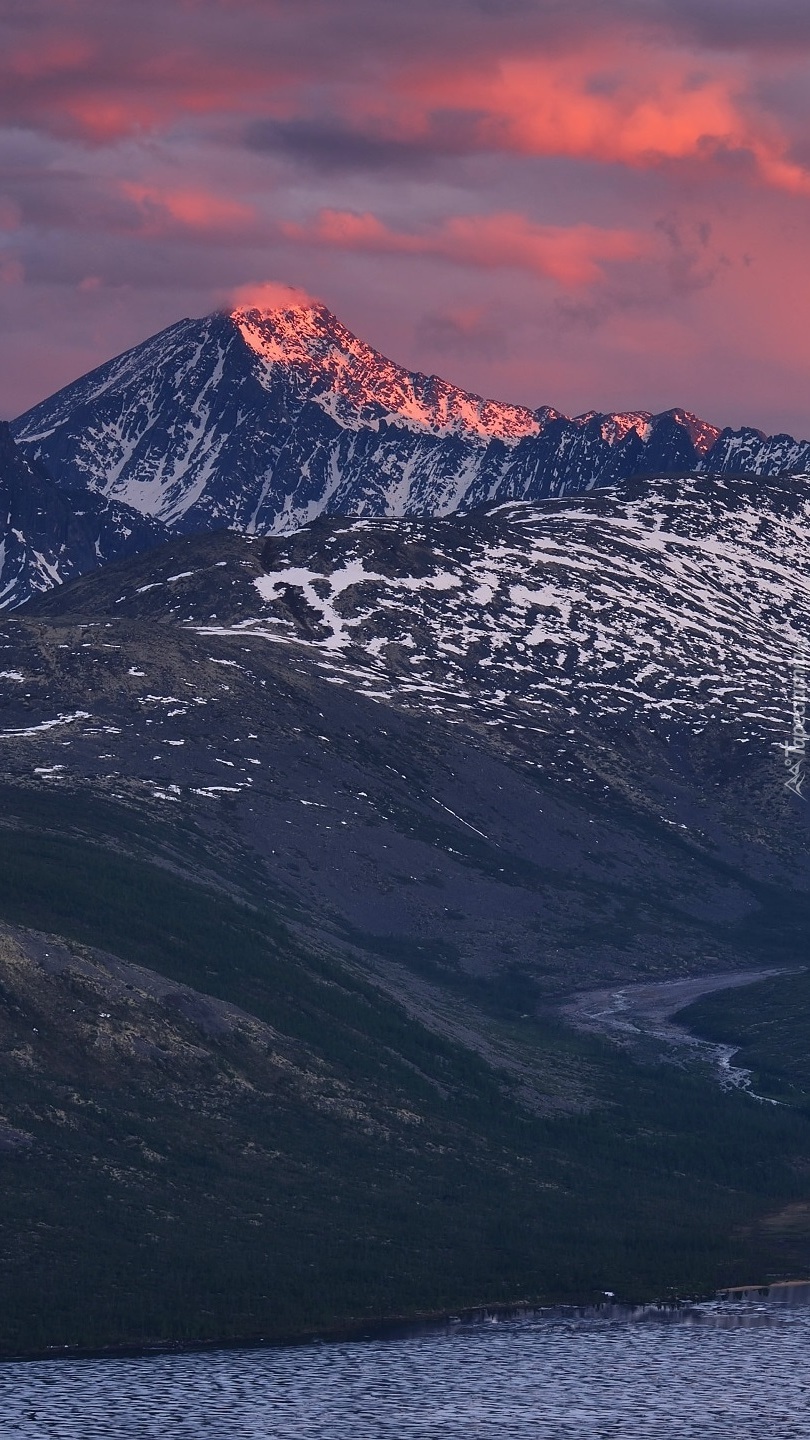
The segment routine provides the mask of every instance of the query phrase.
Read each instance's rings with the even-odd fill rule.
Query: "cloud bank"
[[[420,370],[452,368],[449,378],[499,398],[566,409],[689,406],[711,419],[809,433],[810,317],[804,270],[810,203],[810,9],[788,0],[516,0],[249,0],[140,0],[127,8],[97,0],[7,0],[0,19],[0,412],[12,415],[74,375],[186,313],[205,313],[231,295],[257,293],[250,278],[272,274],[305,296],[318,295],[377,347]]]

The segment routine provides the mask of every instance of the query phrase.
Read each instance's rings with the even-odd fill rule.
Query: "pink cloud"
[[[235,309],[257,309],[264,312],[271,312],[282,309],[292,309],[307,308],[318,303],[317,299],[304,290],[274,281],[266,281],[261,283],[241,285],[232,290],[227,297],[227,304]]]
[[[20,285],[24,282],[25,274],[23,265],[17,258],[0,256],[0,285]]]
[[[226,303],[275,305],[279,291],[238,285],[247,276],[279,275],[320,296],[363,337],[417,369],[452,362],[457,383],[532,405],[547,400],[566,408],[689,405],[713,419],[733,418],[806,432],[810,353],[806,266],[810,148],[810,5],[796,0],[653,0],[441,0],[140,0],[128,7],[105,0],[10,0],[0,7],[0,115],[4,160],[0,263],[0,359],[7,382],[0,404],[17,409],[184,313],[206,313],[237,285]]]
[[[127,136],[164,131],[188,117],[248,113],[258,105],[274,114],[274,94],[306,80],[308,71],[275,51],[266,29],[276,5],[269,0],[256,18],[252,44],[238,18],[217,0],[179,0],[171,6],[160,0],[143,0],[125,11],[102,0],[26,0],[25,4],[0,17],[0,117],[57,135],[77,135],[97,144],[112,143]]]
[[[746,62],[653,45],[641,45],[625,38],[623,43],[593,49],[580,45],[566,53],[500,54],[454,67],[427,64],[394,75],[389,89],[376,95],[358,93],[350,97],[350,108],[357,123],[387,125],[411,140],[430,133],[432,115],[450,109],[474,116],[474,143],[481,149],[541,156],[556,156],[650,168],[668,161],[710,162],[730,151],[748,155],[761,181],[795,193],[810,194],[810,172],[790,158],[790,142],[777,120],[752,99],[753,77]]]
[[[230,233],[243,230],[255,222],[255,211],[244,203],[210,193],[199,188],[168,189],[146,184],[126,181],[120,184],[121,193],[135,204],[140,215],[142,233],[150,235],[158,235],[175,226],[195,231],[210,232],[224,231]]]
[[[390,254],[421,255],[485,269],[512,268],[551,278],[568,289],[591,284],[602,278],[604,263],[640,259],[650,248],[649,238],[626,230],[597,228],[586,224],[564,227],[532,224],[524,215],[514,213],[450,217],[430,230],[407,232],[393,230],[373,215],[324,208],[310,226],[287,223],[280,228],[288,238],[330,248]]]
[[[6,62],[7,72],[20,78],[29,83],[44,79],[52,83],[55,77],[73,74],[84,75],[93,61],[95,48],[89,38],[78,34],[61,35],[57,33],[50,36],[40,35],[9,50]]]
[[[627,0],[510,7],[497,18],[461,0],[436,5],[384,6],[377,0],[346,0],[342,7],[302,0],[295,7],[249,0],[188,0],[171,6],[148,0],[126,12],[97,0],[75,5],[53,0],[31,0],[0,25],[0,113],[37,128],[78,134],[99,144],[213,117],[261,117],[306,122],[325,111],[359,124],[366,132],[424,140],[429,149],[434,116],[462,110],[478,117],[469,128],[470,145],[520,154],[568,156],[645,168],[672,159],[704,163],[728,151],[745,153],[764,183],[798,193],[810,193],[810,175],[791,155],[790,105],[780,115],[777,79],[808,47],[810,20],[794,26],[794,52],[775,55],[754,37],[768,32],[764,20],[752,29],[753,5],[740,30],[747,42],[735,49],[735,15],[724,12],[728,47],[699,45],[701,6],[670,0],[645,17]]]

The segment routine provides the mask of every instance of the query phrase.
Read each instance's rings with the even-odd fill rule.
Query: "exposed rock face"
[[[749,429],[722,432],[686,412],[564,415],[546,406],[535,411],[470,395],[440,379],[406,371],[355,337],[322,305],[267,312],[246,309],[178,323],[63,389],[12,424],[20,454],[5,430],[0,457],[6,505],[0,605],[19,605],[33,593],[177,535],[226,529],[262,535],[292,532],[321,515],[381,517],[442,516],[512,500],[532,501],[575,495],[662,473],[796,474],[810,472],[810,444]]]
[[[72,384],[15,421],[14,432],[28,455],[43,461],[62,487],[87,489],[125,504],[180,534],[225,527],[262,534],[292,530],[323,513],[377,516],[442,515],[508,499],[534,500],[606,487],[636,475],[687,471],[772,473],[810,469],[810,445],[782,436],[769,439],[757,431],[723,432],[683,411],[606,415],[591,413],[570,419],[547,407],[535,411],[483,399],[392,363],[352,334],[324,306],[273,311],[243,310],[180,322]]]
[[[13,608],[41,592],[113,560],[146,550],[164,537],[163,527],[120,503],[84,489],[72,493],[55,484],[38,461],[29,459],[15,443],[8,425],[0,425],[0,609]]]

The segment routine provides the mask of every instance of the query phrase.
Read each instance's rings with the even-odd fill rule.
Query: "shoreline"
[[[803,1289],[808,1293],[799,1303],[810,1302],[810,1276],[800,1279],[788,1279],[723,1287],[711,1292],[673,1297],[632,1300],[606,1296],[601,1300],[529,1300],[478,1305],[453,1311],[432,1311],[410,1316],[395,1316],[369,1321],[349,1321],[337,1326],[328,1326],[271,1337],[258,1335],[229,1339],[156,1341],[94,1347],[64,1346],[0,1353],[0,1366],[70,1360],[140,1359],[243,1350],[282,1349],[304,1346],[403,1339],[455,1328],[538,1316],[547,1318],[630,1317],[640,1311],[677,1313],[713,1301],[766,1299],[783,1302]]]

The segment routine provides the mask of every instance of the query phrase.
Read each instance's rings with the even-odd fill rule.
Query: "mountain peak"
[[[291,304],[270,307],[258,304],[240,305],[230,311],[229,318],[238,329],[247,345],[258,355],[269,363],[301,364],[308,369],[328,361],[334,352],[341,354],[368,348],[363,346],[322,303],[313,301],[309,303]]]
[[[281,533],[298,529],[321,514],[365,516],[442,515],[515,499],[539,500],[615,486],[630,478],[665,473],[810,474],[810,444],[747,430],[722,433],[683,410],[580,415],[572,419],[548,408],[535,410],[490,400],[391,361],[348,329],[324,304],[296,291],[269,287],[233,298],[231,311],[179,322],[68,386],[14,422],[13,432],[26,458],[42,466],[64,492],[95,496],[148,518],[150,544],[154,522],[175,534],[229,527],[249,533]],[[111,527],[119,532],[135,530],[127,518]]]
[[[697,453],[702,457],[706,455],[717,440],[721,433],[719,428],[701,419],[693,413],[679,408],[673,408],[655,417],[655,420],[670,419],[686,431]]]
[[[410,371],[393,362],[351,332],[324,304],[313,302],[269,308],[240,305],[229,314],[246,344],[269,369],[279,365],[293,366],[312,386],[317,403],[343,425],[357,427],[382,420],[422,428],[436,435],[463,434],[482,438],[514,441],[540,432],[543,423],[527,408],[490,400],[464,391],[435,376]]]

